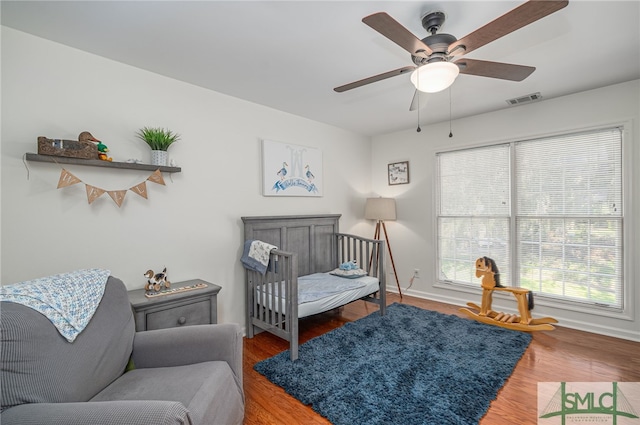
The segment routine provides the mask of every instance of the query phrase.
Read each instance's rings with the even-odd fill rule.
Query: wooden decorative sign
[[[194,285],[188,286],[179,287],[170,289],[166,289],[156,292],[145,292],[145,297],[150,298],[161,296],[170,295],[199,289],[206,288],[208,285],[204,283],[199,283]]]

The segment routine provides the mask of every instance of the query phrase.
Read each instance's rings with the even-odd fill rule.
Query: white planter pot
[[[151,165],[166,166],[167,164],[167,151],[156,150],[152,150],[151,153]]]

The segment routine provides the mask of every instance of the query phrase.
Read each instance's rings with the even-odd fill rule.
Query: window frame
[[[583,302],[537,294],[536,305],[552,308],[630,321],[634,321],[634,309],[635,291],[640,289],[633,287],[634,277],[634,270],[632,254],[635,250],[633,239],[635,224],[632,213],[633,200],[631,190],[632,186],[633,146],[633,122],[628,120],[597,124],[595,126],[570,129],[549,133],[533,135],[505,140],[457,146],[447,149],[438,149],[434,156],[434,206],[433,227],[435,255],[434,288],[470,294],[479,294],[481,290],[480,283],[476,286],[469,284],[440,278],[441,263],[439,242],[440,238],[440,200],[441,193],[438,155],[445,153],[508,144],[510,148],[510,161],[511,205],[509,230],[510,246],[510,274],[519,280],[518,247],[520,242],[517,230],[517,201],[515,197],[516,174],[515,153],[514,147],[518,143],[585,132],[594,132],[611,128],[620,128],[621,135],[622,212],[620,219],[622,230],[621,238],[622,278],[622,308],[590,302]],[[495,295],[497,302],[501,299],[511,300],[509,296],[499,293]]]

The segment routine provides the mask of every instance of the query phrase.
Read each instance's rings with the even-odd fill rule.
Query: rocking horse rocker
[[[483,291],[482,296],[481,307],[475,304],[470,302],[466,304],[476,311],[461,307],[460,311],[468,315],[473,319],[483,323],[494,325],[514,330],[525,331],[553,330],[554,326],[550,323],[557,323],[556,319],[550,317],[546,317],[535,319],[531,318],[530,312],[533,308],[533,293],[527,289],[512,287],[506,287],[501,285],[499,279],[499,271],[493,259],[486,257],[481,257],[476,260],[476,277],[481,278]],[[519,315],[496,312],[491,309],[493,291],[499,291],[510,292],[515,296],[518,307]]]

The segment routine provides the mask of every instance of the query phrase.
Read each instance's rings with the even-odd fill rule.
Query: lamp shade
[[[429,93],[433,93],[441,91],[449,87],[455,80],[459,74],[459,70],[458,66],[450,62],[432,62],[419,67],[412,73],[410,78],[417,90]]]
[[[379,198],[367,198],[365,208],[365,219],[382,220],[396,220],[396,206],[395,199],[378,197]]]

